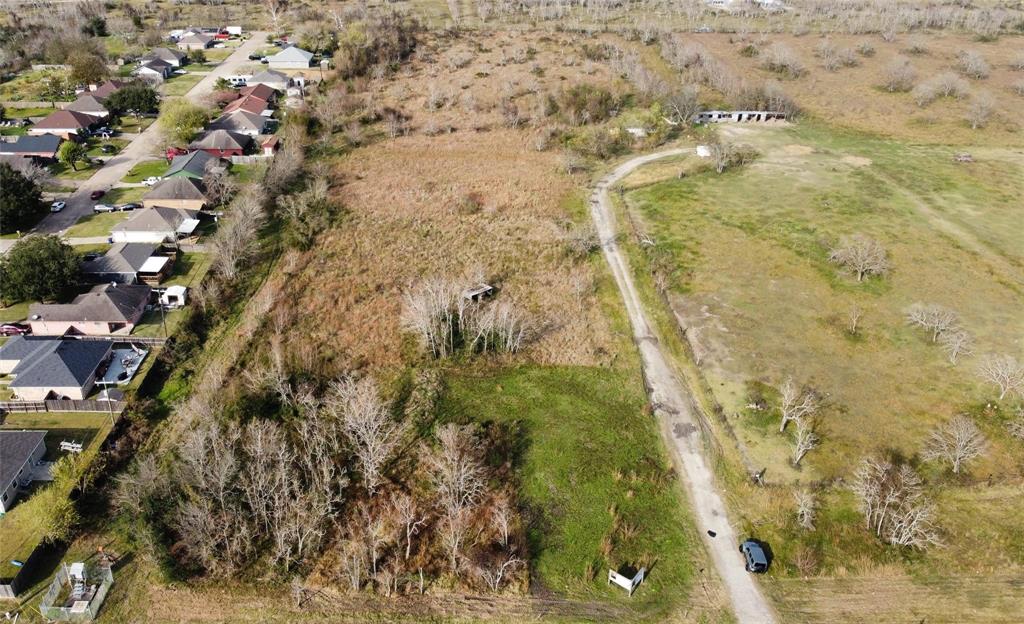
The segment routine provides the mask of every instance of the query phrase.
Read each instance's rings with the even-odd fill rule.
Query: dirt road
[[[692,399],[663,351],[656,331],[649,323],[627,262],[617,245],[614,212],[607,190],[619,180],[641,165],[662,158],[687,153],[694,150],[677,148],[635,158],[622,164],[598,182],[591,197],[591,214],[599,234],[604,254],[624,301],[641,357],[651,403],[668,446],[675,455],[702,537],[725,587],[738,622],[742,624],[768,624],[776,621],[773,611],[751,575],[745,571],[742,558],[738,551],[739,538],[728,519],[726,509],[703,451]],[[715,538],[708,535],[708,530],[716,532]]]
[[[77,190],[66,199],[67,206],[61,213],[49,213],[31,232],[47,234],[62,233],[84,216],[90,213],[95,202],[89,198],[91,192],[98,190],[108,190],[117,185],[136,163],[162,157],[159,151],[160,140],[158,127],[154,124],[140,134],[122,136],[131,141],[120,153],[112,157],[92,176],[78,186]],[[248,59],[248,55],[265,46],[265,32],[252,32],[250,38],[241,45],[227,58],[213,69],[183,97],[195,102],[212,92],[218,78],[238,73],[242,66],[252,64]],[[0,240],[0,254],[13,244],[14,240]]]

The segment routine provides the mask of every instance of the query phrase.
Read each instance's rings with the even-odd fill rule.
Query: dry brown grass
[[[779,42],[794,52],[809,69],[800,78],[780,80],[785,89],[804,110],[835,125],[916,141],[962,143],[982,141],[989,145],[1020,145],[1021,121],[1018,114],[1024,100],[1011,89],[1020,75],[1012,69],[1012,62],[1021,45],[1008,36],[993,42],[979,42],[966,35],[939,33],[922,36],[928,48],[927,54],[907,55],[905,51],[914,37],[902,34],[889,43],[879,36],[831,34],[828,39],[838,48],[855,47],[866,40],[876,49],[873,56],[859,58],[859,65],[828,72],[814,54],[821,40],[818,36],[769,35],[759,44],[762,50],[767,49],[767,42]],[[972,92],[985,91],[992,93],[996,101],[996,119],[982,131],[972,130],[963,119],[969,104],[967,100],[942,99],[920,108],[909,93],[890,93],[883,88],[885,69],[896,56],[907,56],[917,72],[916,83],[921,83],[943,72],[958,70],[958,51],[968,49],[978,51],[992,67],[990,77],[979,80],[968,80]],[[779,78],[761,67],[760,57],[742,57],[740,51],[752,38],[722,34],[702,34],[689,36],[706,47],[739,77],[754,80]]]

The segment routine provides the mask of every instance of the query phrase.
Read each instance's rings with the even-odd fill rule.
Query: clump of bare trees
[[[917,77],[917,71],[906,57],[898,56],[891,61],[886,67],[883,72],[884,82],[884,87],[890,92],[908,92],[914,87],[914,83]]]
[[[925,329],[931,333],[931,341],[936,344],[942,335],[959,329],[959,318],[954,310],[935,304],[926,304],[918,302],[910,306],[905,313],[905,318],[909,324]]]
[[[963,99],[969,92],[969,88],[966,82],[962,78],[951,72],[945,72],[916,86],[911,93],[918,106],[925,106],[940,98],[950,97],[948,98]]]
[[[1024,365],[1011,355],[1006,354],[1002,355],[988,355],[979,363],[978,374],[981,379],[995,386],[999,391],[999,400],[1003,400],[1009,395],[1016,394],[1024,397]]]
[[[261,187],[252,185],[245,188],[232,202],[229,211],[229,217],[221,222],[211,244],[214,251],[214,265],[219,275],[229,281],[234,279],[245,262],[255,254],[259,231],[266,219],[265,205],[267,200],[266,195]]]
[[[672,122],[678,124],[689,124],[693,119],[696,113],[700,111],[699,90],[696,85],[683,85],[683,86],[670,92],[663,100],[663,104]]]
[[[337,420],[347,439],[364,487],[371,498],[376,493],[383,479],[385,466],[392,460],[406,432],[406,426],[394,418],[389,405],[382,401],[376,386],[372,379],[357,381],[349,376],[333,383],[325,404]]]
[[[965,119],[972,129],[977,129],[985,127],[991,119],[995,111],[995,100],[990,93],[983,91],[974,94],[969,102],[968,107],[965,113]]]
[[[728,169],[744,165],[754,160],[757,156],[757,152],[749,145],[735,143],[727,140],[717,140],[708,144],[711,161],[717,173],[722,173]]]
[[[822,61],[822,66],[829,71],[836,71],[842,67],[852,67],[859,64],[859,60],[854,50],[850,48],[838,48],[830,39],[823,39],[817,47],[815,53]]]
[[[1006,429],[1010,436],[1019,440],[1024,440],[1024,407],[1020,407],[1012,418],[1006,422]]]
[[[888,257],[885,249],[878,241],[862,234],[855,234],[851,236],[845,236],[841,238],[838,245],[831,250],[829,257],[830,261],[846,268],[855,274],[859,283],[865,276],[874,275],[884,275],[889,269]]]
[[[819,394],[812,389],[798,386],[791,378],[787,378],[779,388],[780,400],[779,408],[781,417],[779,433],[783,433],[790,422],[795,424],[794,447],[791,460],[794,466],[798,466],[809,451],[817,447],[821,439],[816,431],[817,420],[821,404]]]
[[[922,455],[924,459],[944,462],[950,464],[954,474],[958,474],[963,466],[968,462],[982,454],[987,449],[987,440],[979,428],[969,417],[962,415],[956,415],[947,422],[933,430],[927,441]]]
[[[808,490],[794,490],[793,495],[797,506],[796,513],[798,524],[803,528],[809,530],[814,530],[814,524],[817,508],[817,500],[814,494]]]
[[[963,50],[957,55],[958,67],[963,74],[971,78],[978,79],[987,78],[991,71],[990,65],[980,53],[974,50]]]
[[[780,43],[774,43],[763,51],[761,55],[761,64],[765,69],[794,78],[800,77],[806,72],[806,68],[796,53],[788,47]]]
[[[488,302],[478,297],[474,299],[466,292],[481,280],[459,280],[437,277],[422,282],[404,296],[403,326],[418,336],[424,347],[435,357],[447,357],[464,347],[472,351],[493,351],[513,353],[521,349],[527,337],[527,319],[514,304],[507,302]]]
[[[973,340],[969,332],[958,327],[950,331],[946,331],[940,334],[938,342],[947,354],[950,363],[956,364],[961,357],[969,355],[973,352]]]
[[[940,544],[936,521],[937,511],[935,505],[926,497],[922,480],[912,467],[904,464],[897,466],[888,461],[873,457],[864,459],[854,474],[852,489],[858,498],[865,521],[865,526],[888,544],[923,549]]]

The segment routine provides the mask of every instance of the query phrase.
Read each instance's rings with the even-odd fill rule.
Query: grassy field
[[[695,555],[702,549],[674,480],[671,465],[661,450],[656,425],[647,410],[640,380],[633,372],[612,369],[527,366],[480,377],[464,376],[451,380],[442,409],[445,419],[509,427],[522,439],[522,456],[513,458],[534,527],[530,533],[535,575],[542,587],[576,599],[600,598],[629,601],[618,588],[609,587],[605,576],[607,567],[654,565],[650,576],[631,603],[640,609],[664,612],[685,602],[696,575]],[[608,557],[601,551],[604,540],[614,545]]]
[[[88,164],[81,162],[74,163],[78,170],[60,162],[55,162],[49,165],[50,172],[58,178],[64,180],[69,180],[80,181],[88,179],[102,167],[103,163],[99,161],[92,161]]]
[[[162,86],[162,93],[164,97],[183,96],[194,86],[205,77],[205,73],[197,73],[190,70],[186,70],[190,72],[183,75],[177,75],[170,78],[165,81]]]
[[[74,225],[67,230],[66,236],[70,238],[81,237],[109,236],[111,228],[131,216],[132,212],[113,212],[109,213],[90,213],[83,217]]]
[[[157,160],[150,160],[141,162],[133,166],[121,181],[128,183],[139,183],[152,176],[160,176],[167,170],[168,166],[167,161],[162,158]]]
[[[666,276],[673,308],[685,326],[707,384],[736,433],[741,450],[776,485],[766,490],[739,485],[735,500],[746,527],[773,543],[781,575],[798,573],[791,564],[801,549],[812,553],[821,574],[858,574],[888,565],[917,574],[973,574],[1024,567],[1024,547],[1013,524],[1024,509],[1010,493],[1020,486],[1019,444],[1008,437],[1002,425],[1013,405],[983,407],[994,395],[973,374],[980,355],[991,352],[1021,354],[1024,259],[1024,218],[1022,160],[1014,150],[979,146],[926,146],[879,139],[810,122],[787,128],[731,127],[726,133],[757,148],[761,157],[746,168],[718,175],[684,160],[657,166],[626,185],[636,187],[625,196],[640,224],[657,242],[646,258]],[[972,413],[990,441],[990,449],[959,479],[931,463],[920,466],[939,505],[946,545],[920,556],[881,546],[863,527],[855,501],[846,489],[826,485],[849,474],[864,454],[886,451],[917,459],[929,429],[958,412]],[[828,397],[820,431],[824,442],[796,470],[789,464],[790,438],[778,434],[775,387],[788,375],[821,391]],[[953,307],[976,342],[975,355],[952,365],[940,349],[903,321],[903,309],[917,301]],[[891,274],[860,284],[826,260],[837,237],[858,232],[877,238],[887,248],[892,266]],[[822,483],[820,519],[813,534],[796,528],[788,485]],[[845,332],[847,314],[854,305],[865,313],[857,336]],[[958,150],[974,153],[976,163],[956,165],[951,158]],[[748,409],[753,396],[765,396],[769,409]],[[684,179],[674,179],[681,168],[689,172]]]
[[[103,203],[113,204],[140,203],[143,197],[150,189],[147,187],[140,186],[138,187],[116,187],[109,190],[102,199]]]
[[[22,302],[5,307],[0,307],[0,323],[15,322],[24,320],[27,317],[29,302]]]
[[[21,72],[11,80],[0,83],[0,101],[22,101],[31,102],[48,100],[44,96],[46,79],[50,77],[68,77],[68,72],[64,70],[52,69],[44,70],[30,70]],[[67,101],[74,100],[71,96]]]

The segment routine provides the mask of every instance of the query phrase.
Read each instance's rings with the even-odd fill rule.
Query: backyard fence
[[[94,595],[89,600],[74,601],[68,606],[54,606],[54,602],[62,595],[65,585],[70,585],[72,581],[68,574],[65,566],[61,566],[41,602],[39,608],[41,615],[49,621],[63,621],[78,622],[91,621],[95,619],[113,582],[113,576],[109,567],[101,566],[90,570],[91,575],[98,575],[101,582]]]
[[[271,159],[273,157],[266,155],[233,155],[229,157],[232,164],[254,164]]]
[[[121,413],[125,406],[125,401],[74,400],[46,400],[42,401],[0,401],[0,411],[15,413],[48,412],[88,412]]]
[[[135,335],[114,336],[94,335],[82,335],[74,337],[79,340],[102,341],[108,341],[120,343],[130,343],[151,346],[159,346],[164,344],[167,339],[163,337],[135,336]]]

